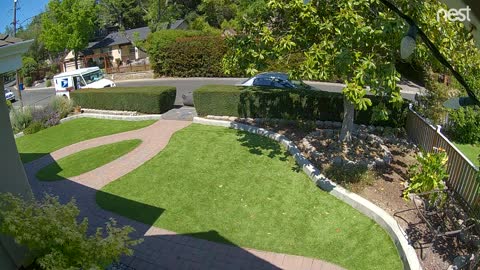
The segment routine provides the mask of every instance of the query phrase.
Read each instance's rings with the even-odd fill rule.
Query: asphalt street
[[[182,105],[182,95],[189,93],[203,85],[214,84],[234,85],[242,82],[245,78],[181,78],[167,79],[162,78],[158,79],[135,80],[127,81],[117,81],[116,83],[118,87],[139,86],[174,86],[177,88],[176,105]],[[55,93],[54,88],[30,88],[30,89],[22,91],[22,97],[25,106],[40,106],[48,104]],[[343,88],[343,85],[334,83],[310,82],[306,82],[318,89],[334,92],[341,92]],[[410,100],[414,100],[415,93],[419,91],[418,87],[414,85],[401,85],[403,97]],[[16,101],[13,106],[20,106],[20,102]],[[18,92],[14,90],[14,92],[18,100]]]

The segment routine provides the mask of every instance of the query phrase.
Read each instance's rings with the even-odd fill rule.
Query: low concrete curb
[[[15,140],[17,138],[23,137],[25,135],[23,134],[25,133],[21,132],[14,135]]]
[[[158,120],[161,119],[162,114],[142,115],[135,116],[121,115],[110,115],[102,114],[88,113],[85,113],[81,114],[70,116],[60,120],[61,123],[67,122],[75,119],[84,118],[91,118],[104,119],[115,120],[134,121],[154,120]]]
[[[302,166],[303,170],[311,179],[315,184],[335,197],[345,202],[365,215],[372,219],[385,229],[393,240],[404,264],[404,268],[412,270],[422,269],[420,262],[413,247],[408,243],[407,236],[392,216],[376,205],[362,197],[345,189],[327,178],[305,157],[292,141],[288,140],[285,136],[269,131],[265,129],[228,121],[207,119],[199,117],[195,117],[192,122],[205,125],[220,126],[245,131],[267,137],[279,142],[284,145],[296,160],[299,165]]]

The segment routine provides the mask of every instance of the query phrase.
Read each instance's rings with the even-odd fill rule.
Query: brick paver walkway
[[[213,242],[179,234],[132,220],[102,209],[95,202],[95,195],[97,190],[140,166],[153,157],[165,147],[173,133],[189,125],[191,122],[171,120],[159,120],[151,126],[141,129],[88,140],[66,147],[25,165],[26,172],[35,195],[39,198],[46,192],[60,197],[61,202],[67,202],[74,196],[83,217],[88,217],[91,231],[96,227],[103,227],[106,221],[111,218],[115,218],[119,225],[131,225],[136,231],[131,235],[137,238],[144,237],[144,242],[136,246],[134,256],[122,258],[121,262],[126,269],[150,270],[165,269],[320,269],[343,269],[335,265],[319,260],[298,256],[262,251]],[[36,172],[45,166],[61,158],[85,149],[130,139],[141,139],[142,143],[133,151],[110,163],[89,172],[66,180],[53,182],[42,182],[35,178]],[[142,207],[149,207],[138,203]]]

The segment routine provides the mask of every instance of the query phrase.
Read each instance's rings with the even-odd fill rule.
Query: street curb
[[[422,269],[420,262],[413,247],[408,242],[406,233],[404,232],[394,218],[382,209],[366,199],[358,195],[347,190],[324,176],[307,158],[303,156],[301,152],[292,141],[288,140],[285,136],[260,128],[244,124],[221,120],[215,120],[198,117],[194,117],[193,123],[231,128],[248,132],[264,136],[274,140],[284,145],[295,159],[298,164],[302,166],[303,170],[315,184],[335,197],[343,201],[378,223],[391,237],[397,249],[404,264],[404,269],[415,270]]]
[[[103,114],[87,113],[82,113],[84,114],[80,114],[67,117],[60,120],[60,123],[62,123],[81,118],[92,118],[103,119],[114,120],[135,121],[153,120],[157,120],[161,119],[162,114],[142,115],[135,116],[121,115],[107,115]]]

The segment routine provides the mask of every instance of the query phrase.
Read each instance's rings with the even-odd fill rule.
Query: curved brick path
[[[102,209],[95,202],[95,194],[97,190],[140,166],[153,157],[165,147],[173,133],[189,125],[190,122],[171,120],[160,120],[150,126],[142,129],[101,137],[77,143],[66,147],[25,165],[25,169],[34,194],[38,198],[42,197],[45,192],[59,196],[64,203],[75,197],[82,216],[88,217],[90,226],[90,233],[94,227],[103,227],[105,222],[110,218],[115,218],[119,225],[131,225],[136,231],[131,235],[137,238],[144,237],[144,242],[136,246],[134,256],[121,258],[123,269],[153,270],[160,269],[323,269],[343,269],[335,265],[319,260],[298,256],[249,249],[218,243],[178,234],[135,221]],[[142,143],[133,151],[99,168],[67,180],[52,182],[46,182],[38,181],[35,176],[37,171],[54,161],[85,149],[130,139],[141,139]],[[132,202],[139,205],[140,209],[147,206]],[[204,232],[209,234],[217,232]]]

